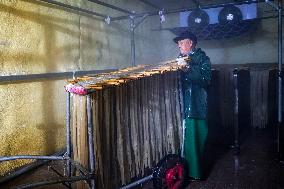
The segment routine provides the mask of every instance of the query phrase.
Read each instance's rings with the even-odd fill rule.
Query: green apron
[[[200,179],[204,176],[202,172],[202,163],[205,144],[208,133],[208,129],[206,120],[202,119],[185,118],[185,133],[184,148],[184,152],[185,158],[187,161],[189,168],[189,177],[195,178],[196,179]]]

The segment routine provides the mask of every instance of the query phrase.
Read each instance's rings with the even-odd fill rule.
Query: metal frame
[[[133,12],[125,9],[123,9],[119,7],[112,5],[111,5],[107,3],[101,2],[103,1],[95,0],[88,0],[88,1],[101,5],[112,9],[115,10],[128,14],[133,14]]]
[[[152,7],[157,9],[161,9],[162,8],[153,3],[148,1],[149,0],[139,0],[140,2],[144,2],[143,3],[148,5]]]
[[[95,16],[101,17],[103,18],[107,18],[108,16],[103,14],[92,11],[85,9],[77,7],[62,3],[57,1],[51,0],[37,0],[43,2],[53,5],[54,5],[65,8],[71,10],[76,11],[90,15]]]
[[[95,189],[94,173],[95,169],[93,147],[94,146],[92,138],[93,134],[91,115],[92,109],[90,97],[88,95],[88,104],[87,102],[88,110],[88,127],[89,157],[90,171],[85,171],[85,175],[81,176],[72,176],[72,166],[81,167],[80,170],[85,169],[76,162],[72,162],[71,156],[72,154],[71,145],[70,110],[70,94],[71,93],[67,92],[66,99],[66,153],[64,154],[48,156],[30,155],[18,155],[14,156],[0,157],[0,162],[15,160],[19,159],[23,159],[44,160],[43,163],[52,160],[62,160],[66,161],[66,176],[57,179],[49,180],[38,182],[28,184],[17,187],[18,189],[31,188],[46,185],[59,183],[63,183],[67,188],[71,188],[71,182],[82,180],[87,180],[91,182],[89,184],[91,189]],[[52,79],[67,78],[74,77],[82,75],[98,73],[108,71],[113,71],[117,69],[110,69],[108,70],[102,70],[80,71],[53,73],[36,74],[22,75],[0,76],[0,84],[2,84],[18,82],[35,81],[43,79]],[[92,11],[73,6],[56,1],[52,0],[37,0],[39,1],[71,10],[86,14],[103,18],[105,18],[100,21],[106,21],[106,19],[111,19],[111,17],[109,16]],[[17,171],[11,175],[0,179],[2,183],[7,181],[28,171],[37,167],[38,166],[34,165]],[[93,0],[96,3],[126,13],[131,14],[131,12],[102,2]]]
[[[66,91],[66,152],[63,156],[57,155],[59,156],[45,156],[27,155],[23,155],[4,157],[0,157],[0,162],[13,160],[20,159],[29,159],[52,160],[65,160],[66,162],[65,167],[66,171],[66,175],[63,176],[58,174],[60,177],[55,179],[47,180],[21,185],[14,188],[21,189],[32,188],[40,186],[60,183],[64,184],[67,188],[71,188],[71,183],[82,180],[90,181],[89,186],[90,189],[95,189],[95,179],[94,175],[95,169],[95,163],[93,137],[92,112],[91,95],[87,95],[87,107],[88,125],[87,123],[88,131],[88,144],[89,164],[90,170],[87,170],[78,163],[72,161],[71,156],[72,158],[71,145],[72,147],[71,140],[71,126],[70,122],[71,118],[70,97],[70,93]],[[80,170],[85,174],[78,176],[73,176],[71,170],[73,166]],[[3,179],[2,178],[3,182],[7,180]],[[57,171],[54,172],[58,173]]]
[[[19,176],[31,170],[33,170],[38,167],[48,162],[50,160],[45,160],[41,161],[37,161],[27,165],[18,170],[8,174],[2,177],[0,177],[0,184],[3,183],[4,183],[17,177],[18,176]],[[53,156],[63,156],[66,151],[66,149],[64,149],[52,155]]]
[[[38,161],[33,164],[28,165],[10,174],[8,174],[0,179],[0,183],[6,182],[12,179],[38,167],[52,160],[64,160],[65,162],[66,175],[63,177],[56,172],[61,178],[53,180],[44,181],[23,185],[16,188],[31,188],[33,187],[58,183],[62,183],[69,188],[71,187],[71,183],[80,180],[91,180],[91,185],[91,189],[95,189],[92,185],[94,183],[93,179],[94,171],[94,165],[91,166],[92,168],[90,173],[83,170],[85,169],[77,163],[72,161],[71,156],[72,152],[71,147],[71,143],[70,110],[70,93],[67,93],[66,98],[66,150],[61,151],[55,154],[50,156],[30,155],[24,155],[8,156],[6,157],[0,156],[0,163],[6,161],[10,161],[19,159],[23,159],[44,160],[42,161]],[[19,82],[35,81],[45,79],[73,78],[79,76],[90,74],[104,73],[117,70],[118,69],[109,69],[107,70],[100,70],[80,71],[53,73],[38,74],[24,75],[2,76],[0,78],[0,84],[12,83]],[[85,173],[84,176],[76,177],[72,176],[72,171],[71,173],[72,166],[78,168],[81,172]],[[88,130],[92,129],[90,123],[90,121],[88,125]],[[94,158],[90,156],[89,159],[93,162]],[[90,138],[92,133],[88,132]],[[93,152],[89,153],[93,155]],[[69,181],[70,183],[65,184]]]

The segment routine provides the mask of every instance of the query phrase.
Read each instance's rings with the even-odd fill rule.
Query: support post
[[[135,62],[135,21],[133,16],[130,16],[130,22],[131,38],[131,65],[134,67],[136,63]]]
[[[234,94],[235,98],[234,102],[234,149],[234,154],[237,155],[240,153],[239,138],[239,124],[238,120],[239,110],[239,104],[238,87],[238,71],[236,67],[233,72],[233,76],[234,90]]]
[[[88,121],[87,125],[88,137],[89,157],[90,174],[92,175],[91,178],[90,187],[91,189],[95,189],[95,160],[94,153],[93,130],[93,121],[92,104],[92,98],[91,100],[92,95],[90,93],[87,97],[87,117]]]
[[[142,18],[136,23],[135,24],[135,19],[136,17],[132,15],[130,15],[130,21],[131,37],[131,65],[134,67],[136,65],[135,54],[135,29],[147,18],[148,14],[144,14]]]
[[[283,112],[282,107],[282,100],[283,102],[282,95],[282,74],[283,76],[282,69],[282,26],[283,26],[282,19],[282,0],[279,0],[278,3],[278,90],[279,88],[278,95],[278,150],[279,160],[283,162],[284,160],[284,137],[284,133],[282,115]]]
[[[70,178],[72,176],[71,173],[71,141],[71,135],[70,118],[70,93],[68,92],[66,92],[66,156],[70,159],[67,159],[66,164],[66,174],[67,178]],[[69,183],[68,182],[68,187],[71,188],[71,184]]]

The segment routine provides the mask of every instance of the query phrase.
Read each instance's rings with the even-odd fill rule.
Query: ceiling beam
[[[124,9],[121,8],[107,3],[101,2],[103,1],[95,0],[88,0],[88,1],[101,5],[115,10],[128,14],[133,14],[131,11]]]
[[[191,0],[196,6],[197,8],[201,8],[201,5],[199,1],[197,0]]]
[[[104,18],[108,17],[106,16],[108,15],[101,14],[96,12],[81,8],[77,7],[62,3],[57,1],[51,0],[37,0],[39,1],[54,5],[64,8],[74,11],[76,11],[90,15],[96,16]]]
[[[148,5],[152,7],[157,9],[161,9],[162,8],[153,3],[148,1],[149,0],[139,0],[137,1],[143,2],[143,3]]]

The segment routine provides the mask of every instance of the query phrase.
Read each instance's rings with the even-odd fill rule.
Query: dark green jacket
[[[206,119],[207,115],[207,89],[210,83],[211,79],[211,64],[210,60],[208,56],[206,56],[205,52],[198,48],[193,51],[193,53],[189,54],[192,60],[188,63],[190,68],[186,71],[182,72],[182,80],[184,107],[184,117],[187,118],[187,117],[199,119]]]

